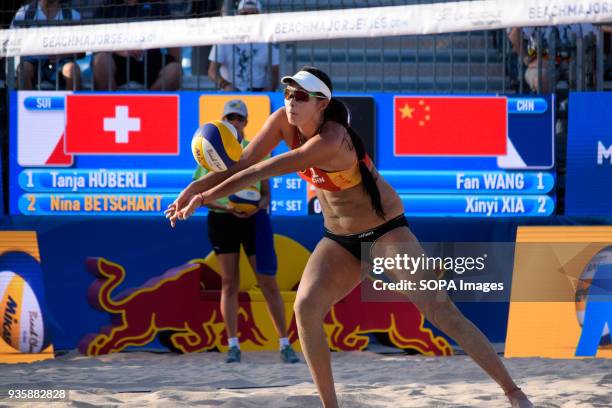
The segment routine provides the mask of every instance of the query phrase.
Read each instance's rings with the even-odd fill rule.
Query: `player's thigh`
[[[385,276],[394,282],[403,281],[414,282],[414,290],[402,292],[417,306],[433,301],[448,301],[448,296],[445,290],[441,290],[434,286],[430,289],[422,289],[421,283],[439,279],[443,272],[441,266],[433,262],[427,262],[428,254],[408,227],[399,227],[388,232],[377,240],[372,247],[371,254],[374,263],[382,269]]]
[[[334,304],[348,294],[362,279],[363,275],[360,261],[336,242],[328,238],[323,238],[318,244],[308,260],[300,282],[296,298],[296,312],[315,313],[324,316]]]

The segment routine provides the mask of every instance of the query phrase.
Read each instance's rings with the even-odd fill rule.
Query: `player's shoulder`
[[[330,143],[341,143],[341,142],[347,133],[347,131],[345,127],[337,122],[333,121],[326,121],[323,125],[320,130],[320,136],[325,140]]]
[[[286,111],[286,109],[284,106],[274,111],[270,116],[270,120],[273,125],[279,129],[280,129],[283,134],[294,134],[296,127],[289,122]]]
[[[272,115],[278,115],[282,114],[286,116],[286,108],[283,106],[282,106],[274,112],[273,113]]]
[[[346,128],[341,124],[335,121],[331,120],[327,120],[323,125],[321,128],[321,132],[336,133],[344,134],[346,132]]]
[[[270,115],[270,119],[275,123],[283,126],[287,125],[291,126],[288,120],[286,112],[286,108],[283,106],[275,111]]]

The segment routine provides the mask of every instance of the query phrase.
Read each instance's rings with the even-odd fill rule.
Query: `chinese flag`
[[[67,95],[66,100],[66,133],[64,149],[66,153],[75,154],[143,154],[147,155],[170,154],[179,154],[178,96],[174,95]]]
[[[394,155],[449,156],[498,156],[506,154],[507,132],[507,100],[502,97],[396,97],[394,102],[395,144]]]

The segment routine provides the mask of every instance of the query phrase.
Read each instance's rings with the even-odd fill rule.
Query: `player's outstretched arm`
[[[272,114],[267,120],[262,128],[245,149],[239,161],[227,170],[223,172],[210,172],[201,178],[190,183],[168,207],[165,211],[165,215],[169,220],[173,228],[178,218],[178,212],[185,208],[196,194],[208,190],[221,183],[233,175],[264,159],[278,144],[282,139],[282,131],[283,119],[286,123],[286,115],[283,107]]]
[[[234,174],[216,186],[193,196],[188,205],[178,212],[178,219],[184,220],[193,214],[197,208],[219,198],[224,197],[241,190],[255,183],[260,180],[309,168],[324,165],[337,154],[342,138],[340,134],[334,134],[329,130],[313,137],[300,147],[264,161],[256,163]]]

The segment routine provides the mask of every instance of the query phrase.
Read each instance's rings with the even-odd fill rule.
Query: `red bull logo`
[[[129,346],[145,346],[161,333],[174,351],[187,352],[199,352],[208,350],[227,343],[218,299],[214,297],[215,291],[209,291],[208,296],[202,296],[201,285],[202,278],[215,273],[204,262],[192,262],[169,270],[162,275],[151,279],[139,287],[128,289],[116,295],[112,294],[125,278],[125,270],[121,265],[102,258],[90,258],[86,260],[86,268],[96,279],[89,289],[88,294],[89,303],[95,308],[110,315],[112,324],[102,328],[99,333],[89,334],[82,339],[78,347],[80,352],[87,355],[98,355],[121,351]],[[239,322],[239,337],[242,342],[249,341],[261,345],[267,339],[256,326],[248,294],[241,294],[239,301],[240,305]]]
[[[425,319],[415,305],[407,301],[397,302],[361,302],[362,290],[372,290],[370,285],[362,283],[340,301],[334,305],[324,321],[328,335],[329,348],[336,351],[364,350],[370,341],[366,333],[387,333],[391,342],[398,348],[415,350],[424,355],[436,356],[453,355],[452,348],[445,338],[434,335],[432,331],[424,326]],[[294,317],[291,323],[289,334],[291,343],[297,338],[297,329]]]
[[[90,258],[86,260],[86,270],[96,278],[88,290],[88,299],[92,307],[110,316],[111,324],[85,336],[79,344],[80,352],[91,356],[121,351],[129,346],[144,346],[157,337],[161,344],[176,352],[200,352],[216,348],[225,352],[227,345],[226,331],[220,308],[221,280],[216,259],[212,252],[205,259],[195,260],[171,269],[139,286],[115,293],[127,274],[122,266],[102,258]],[[395,347],[414,350],[425,355],[452,355],[452,350],[445,338],[434,335],[424,324],[424,318],[415,306],[408,302],[362,302],[363,289],[359,286],[334,306],[325,319],[325,327],[331,349],[339,351],[362,350],[368,345],[368,333],[386,333]],[[241,348],[246,351],[263,350],[276,350],[278,346],[278,334],[269,316],[263,295],[257,286],[246,256],[242,254],[240,260],[240,280],[238,329]],[[287,237],[275,235],[275,246],[279,255],[277,279],[285,305],[286,316],[291,316],[297,287],[310,253],[297,242]],[[294,317],[288,330],[290,340],[299,351],[298,334]]]

